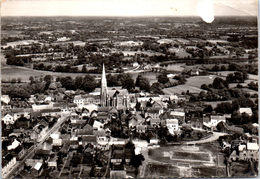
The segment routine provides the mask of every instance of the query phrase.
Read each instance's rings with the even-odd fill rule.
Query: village
[[[16,176],[27,178],[32,177],[63,177],[67,176],[78,177],[126,177],[135,177],[140,176],[140,171],[143,161],[147,160],[142,153],[150,149],[158,148],[165,145],[191,145],[194,141],[209,142],[222,139],[219,144],[224,152],[227,165],[232,166],[232,162],[249,161],[252,168],[257,166],[259,146],[257,140],[257,136],[244,132],[243,128],[230,125],[226,122],[231,118],[231,114],[219,114],[212,112],[206,112],[198,108],[183,106],[188,100],[184,95],[152,95],[146,92],[140,93],[130,93],[125,89],[107,87],[107,83],[105,71],[105,65],[103,69],[100,88],[91,93],[85,93],[81,91],[66,90],[63,94],[73,96],[72,101],[61,101],[53,95],[59,91],[58,82],[53,80],[49,86],[49,95],[31,95],[27,102],[32,108],[11,108],[11,98],[7,95],[1,95],[3,133],[2,137],[3,159],[3,177]],[[237,112],[243,115],[253,116],[252,109],[240,107]],[[258,128],[258,123],[251,124],[256,135]],[[257,167],[252,171],[257,173]]]
[[[253,18],[229,19],[218,19],[211,25],[205,24],[198,19],[143,18],[104,18],[45,18],[41,19],[30,17],[18,25],[15,18],[4,19],[1,43],[1,104],[2,138],[2,178],[78,178],[101,177],[109,178],[210,177],[256,177],[259,171],[258,106],[257,28]],[[240,27],[240,21],[244,22],[246,26]],[[96,27],[102,27],[101,31]],[[203,28],[204,34],[200,34]]]

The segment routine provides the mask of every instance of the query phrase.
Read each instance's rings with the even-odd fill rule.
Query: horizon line
[[[198,17],[202,18],[198,15],[126,15],[128,16],[122,15],[3,15],[0,17]],[[213,17],[258,17],[257,15],[253,15],[247,14],[249,15],[216,15]]]

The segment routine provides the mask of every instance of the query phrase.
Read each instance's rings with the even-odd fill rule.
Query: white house
[[[84,104],[84,97],[83,99],[82,95],[76,95],[74,98],[73,103],[77,104],[79,106]]]
[[[6,103],[4,104],[9,104],[10,100],[10,99],[9,95],[1,95],[1,102]]]
[[[211,115],[210,125],[211,127],[215,127],[219,124],[218,123],[222,122],[226,123],[226,120],[225,116],[213,115]]]
[[[170,133],[174,135],[176,131],[177,132],[179,130],[178,119],[166,119],[166,125]]]
[[[249,115],[250,116],[252,116],[253,113],[251,108],[239,108],[239,114],[241,114],[245,113]]]
[[[7,146],[7,150],[12,150],[16,148],[20,145],[20,142],[15,139],[12,143],[11,145]]]
[[[14,124],[15,121],[13,116],[9,114],[6,114],[2,119],[3,122],[8,125],[9,124]]]
[[[104,126],[104,124],[100,122],[95,120],[93,126],[93,130],[98,130],[98,131],[102,129]]]

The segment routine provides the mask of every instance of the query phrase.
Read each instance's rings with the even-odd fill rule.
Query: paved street
[[[15,173],[19,168],[19,166],[25,162],[25,160],[33,156],[33,155],[38,148],[39,150],[39,148],[49,136],[60,128],[62,123],[63,123],[68,119],[68,115],[64,115],[66,116],[62,116],[46,134],[41,140],[41,142],[40,142],[36,144],[35,144],[33,148],[30,149],[32,150],[27,151],[27,153],[21,161],[17,162],[15,166],[11,169],[9,174],[6,174],[8,175],[4,178],[13,178]]]
[[[208,138],[195,141],[191,141],[183,143],[185,144],[200,144],[205,143],[212,142],[216,140],[219,140],[217,139],[221,136],[229,135],[227,133],[215,132],[213,132],[213,135]]]

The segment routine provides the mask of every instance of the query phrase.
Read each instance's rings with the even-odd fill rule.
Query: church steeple
[[[101,89],[100,98],[101,106],[103,107],[107,106],[108,98],[108,94],[107,83],[105,71],[105,67],[103,63],[103,67],[101,81]]]

